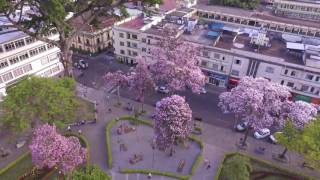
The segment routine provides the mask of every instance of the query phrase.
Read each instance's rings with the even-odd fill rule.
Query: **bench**
[[[182,172],[186,162],[184,161],[186,160],[180,160],[177,170],[177,172]]]
[[[135,164],[143,160],[143,156],[138,154],[139,155],[135,154],[134,153],[134,157],[129,160],[130,164]]]

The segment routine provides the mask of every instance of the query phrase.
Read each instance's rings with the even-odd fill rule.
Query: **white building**
[[[60,63],[59,58],[60,49],[44,42],[35,40],[35,39],[30,37],[23,33],[23,32],[11,29],[2,29],[0,32],[0,100],[6,95],[6,88],[21,79],[27,75],[35,75],[47,77],[55,76],[56,75],[63,71],[63,65]],[[59,37],[57,35],[49,37],[52,39],[56,39]]]

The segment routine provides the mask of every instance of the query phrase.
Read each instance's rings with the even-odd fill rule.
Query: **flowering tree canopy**
[[[77,166],[85,162],[86,154],[86,149],[82,148],[78,138],[74,137],[65,137],[57,133],[55,126],[50,126],[49,124],[45,124],[35,129],[33,133],[33,137],[31,145],[29,147],[31,151],[33,164],[34,163],[37,168],[42,168],[46,167],[51,168],[56,167],[64,173],[70,172]]]
[[[171,36],[172,32],[168,31],[168,36],[159,42],[158,47],[151,50],[151,53],[153,57],[153,62],[150,67],[150,69],[153,74],[156,81],[161,83],[165,83],[171,91],[181,91],[189,88],[195,93],[200,93],[201,89],[205,84],[205,77],[200,68],[197,64],[198,64],[197,52],[199,52],[199,48],[192,44],[183,41]]]
[[[276,83],[273,83],[266,79],[262,78],[245,77],[241,79],[241,80],[238,86],[234,88],[229,92],[222,93],[219,97],[220,101],[218,105],[225,113],[234,113],[242,116],[244,121],[246,121],[255,129],[263,128],[268,127],[276,123],[283,125],[284,123],[278,121],[284,121],[285,119],[280,117],[284,103],[287,103],[288,99],[291,95],[286,87]]]
[[[146,60],[142,58],[140,58],[137,65],[131,74],[130,74],[128,78],[129,80],[129,87],[134,93],[136,97],[136,99],[140,101],[140,102],[144,102],[144,97],[146,92],[154,90],[155,85],[151,74],[146,63]]]
[[[186,103],[185,98],[177,95],[173,95],[163,99],[157,103],[155,111],[153,118],[155,122],[155,127],[156,143],[159,148],[163,150],[170,148],[177,138],[186,139],[191,132],[193,127],[192,118],[192,112],[188,104]]]
[[[120,71],[112,72],[114,73],[108,72],[105,76],[105,78],[107,85],[114,87],[121,86],[119,87],[126,86],[128,85],[128,80],[127,75],[123,73],[123,72],[119,70]]]
[[[291,122],[292,121],[293,126],[297,129],[302,130],[306,124],[307,124],[312,120],[314,120],[317,114],[317,110],[315,106],[315,105],[305,102],[301,101],[297,101],[295,102],[287,102],[284,106],[283,114],[284,118],[288,118]]]

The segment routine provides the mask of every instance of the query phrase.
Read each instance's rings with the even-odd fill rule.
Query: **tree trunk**
[[[120,104],[120,86],[117,86],[117,102],[119,106]]]
[[[236,114],[234,118],[234,125],[233,126],[235,130],[238,123],[238,115]]]
[[[246,146],[247,144],[246,145],[247,138],[249,134],[249,132],[251,128],[249,127],[248,127],[245,133],[245,136],[242,142],[242,146]]]
[[[287,154],[288,148],[286,146],[284,150],[279,156],[281,158],[285,158],[286,152]]]
[[[72,56],[73,52],[74,51],[70,50],[70,46],[69,42],[65,39],[66,40],[61,39],[61,57],[60,58],[62,63],[64,67],[64,76],[65,76],[73,77],[73,73],[72,60]],[[61,36],[59,37],[61,38]]]

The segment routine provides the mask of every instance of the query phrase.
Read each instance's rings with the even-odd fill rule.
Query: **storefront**
[[[296,101],[300,101],[298,100],[310,103],[311,101],[311,97],[298,94],[295,94],[293,98],[295,102]]]
[[[208,78],[208,83],[221,87],[226,87],[228,76],[226,75],[219,74],[212,72],[208,71],[204,71],[204,73]]]

